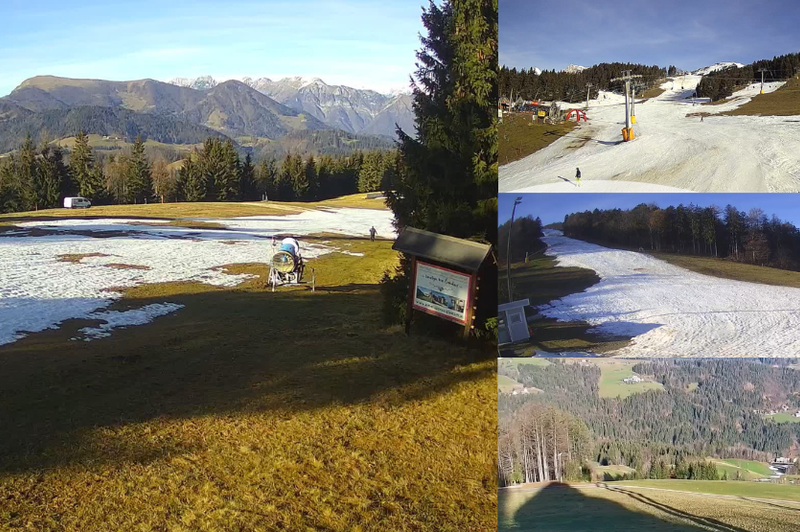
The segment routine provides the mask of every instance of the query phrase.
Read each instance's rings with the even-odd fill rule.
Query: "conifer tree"
[[[106,192],[105,180],[101,167],[95,160],[94,153],[88,142],[88,137],[82,129],[76,137],[75,144],[70,155],[70,178],[62,182],[62,194],[67,195],[78,194],[89,199],[94,203],[101,201]]]
[[[220,165],[214,177],[215,181],[216,200],[223,201],[234,201],[239,198],[240,190],[240,168],[238,155],[231,141],[227,140],[220,148]]]
[[[317,196],[319,192],[319,184],[316,161],[312,153],[310,154],[307,159],[304,166],[305,182],[307,185],[307,189],[305,194],[302,199],[311,201],[318,199]]]
[[[282,163],[279,191],[280,199],[284,201],[289,200],[298,200],[305,196],[308,189],[308,183],[306,179],[302,156],[289,153]]]
[[[381,189],[381,185],[383,181],[384,165],[384,158],[382,152],[374,151],[365,155],[359,174],[358,187],[358,192],[373,192]]]
[[[186,201],[196,202],[205,200],[208,194],[208,187],[205,173],[204,173],[200,164],[198,164],[199,155],[196,151],[193,156],[187,157],[179,171],[179,177],[182,187],[182,194]]]
[[[17,181],[24,210],[38,210],[37,194],[38,186],[38,180],[36,164],[36,150],[33,140],[29,134],[20,147],[16,159],[16,167]]]
[[[259,199],[265,198],[271,200],[279,199],[277,189],[278,171],[276,162],[274,158],[270,157],[262,161],[256,174],[256,187]]]
[[[63,161],[63,153],[60,147],[43,143],[40,149],[40,153],[37,159],[37,177],[35,181],[36,190],[35,194],[38,208],[53,208],[58,206],[61,197],[62,181],[68,178],[68,173]]]
[[[255,172],[254,164],[253,166],[251,155],[247,152],[244,162],[242,163],[240,172],[241,176],[240,181],[241,199],[250,201],[260,199],[256,185]]]
[[[135,203],[145,203],[148,199],[152,197],[152,183],[150,165],[146,157],[144,142],[140,136],[137,136],[128,161],[128,172],[129,176],[128,195],[127,201]]]
[[[438,5],[432,1],[421,17],[428,34],[421,37],[423,47],[418,53],[418,69],[412,86],[418,138],[411,137],[398,128],[399,143],[403,169],[388,186],[387,197],[399,228],[410,226],[462,238],[471,238],[496,245],[497,231],[497,137],[496,121],[498,30],[498,0],[445,0]],[[395,279],[384,279],[387,317],[391,319],[393,307],[402,318],[409,266],[405,260]],[[485,320],[496,314],[496,304],[491,295],[496,288],[496,277],[482,276],[477,326],[482,327]]]

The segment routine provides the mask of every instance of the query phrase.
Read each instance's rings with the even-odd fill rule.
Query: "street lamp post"
[[[511,236],[513,229],[514,218],[516,206],[521,203],[523,197],[517,197],[514,202],[512,210],[512,214],[507,246],[507,253],[506,257],[507,263],[507,273],[508,299],[509,302],[513,301],[512,293],[511,288],[511,274],[510,270],[511,256],[510,252],[511,246]]]

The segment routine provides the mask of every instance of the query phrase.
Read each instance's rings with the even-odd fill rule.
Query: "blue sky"
[[[378,2],[363,0],[224,1],[146,0],[89,0],[68,2],[49,0],[2,0],[3,28],[0,34],[0,96],[4,96],[25,79],[37,75],[124,80],[147,78],[166,80],[176,76],[193,77],[209,74],[221,79],[248,76],[278,78],[296,75],[321,78],[328,83],[385,91],[408,88],[409,75],[415,70],[416,51],[420,46],[418,35],[424,30],[420,19],[425,0]]]
[[[800,195],[788,193],[752,193],[748,194],[736,193],[705,193],[701,194],[683,193],[628,193],[564,194],[549,193],[531,194],[499,194],[499,223],[510,220],[514,199],[521,196],[523,201],[516,209],[515,218],[529,214],[541,218],[544,224],[563,221],[565,215],[595,209],[632,208],[642,203],[654,203],[662,208],[692,203],[703,207],[713,205],[723,208],[730,204],[746,212],[755,207],[761,208],[768,217],[775,215],[800,227]]]
[[[742,63],[800,51],[800,33],[796,27],[800,17],[800,2],[783,0],[733,1],[684,0],[662,1],[640,0],[636,2],[617,0],[564,0],[550,5],[524,0],[499,0],[499,48],[500,64],[522,68],[534,67],[560,70],[570,64],[589,66],[603,62],[629,62],[666,67],[671,64],[686,70],[692,70],[721,61],[734,61]]]

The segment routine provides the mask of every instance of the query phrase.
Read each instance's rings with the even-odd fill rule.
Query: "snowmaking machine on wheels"
[[[268,282],[272,288],[273,293],[277,286],[288,284],[301,284],[305,268],[305,264],[299,252],[299,243],[293,238],[287,238],[282,241],[280,249],[274,253],[271,259]]]

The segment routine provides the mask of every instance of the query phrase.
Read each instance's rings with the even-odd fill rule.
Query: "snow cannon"
[[[285,238],[282,242],[279,250],[273,254],[270,263],[269,277],[268,281],[274,291],[278,285],[291,284],[299,284],[302,280],[304,268],[304,263],[299,251],[300,246],[296,239],[292,238]]]
[[[272,268],[281,273],[292,273],[297,268],[297,257],[290,252],[285,250],[280,250],[273,255],[271,265]]]

